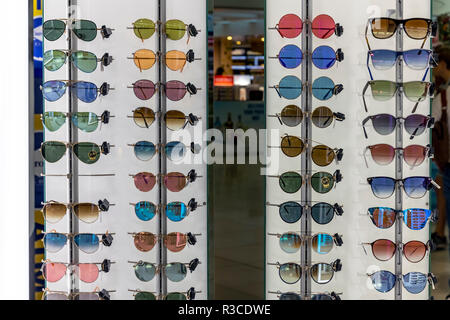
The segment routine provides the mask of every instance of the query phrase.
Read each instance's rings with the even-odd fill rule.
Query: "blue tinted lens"
[[[187,213],[187,208],[185,204],[181,202],[172,202],[166,205],[166,215],[168,219],[174,222],[177,222],[181,221],[186,217]]]
[[[93,253],[97,251],[99,247],[99,239],[97,235],[95,234],[91,234],[85,233],[87,234],[79,234],[74,237],[74,241],[80,250],[86,253]]]
[[[403,186],[404,186],[404,190],[408,197],[418,199],[423,197],[429,189],[430,185],[430,179],[426,177],[411,177],[404,179]]]
[[[431,50],[426,50],[417,49],[413,50],[409,50],[404,52],[403,55],[404,60],[407,66],[411,68],[412,69],[418,70],[422,70],[428,67],[430,58]]]
[[[134,147],[134,151],[136,156],[139,160],[146,161],[150,160],[154,156],[156,152],[156,148],[154,144],[150,142],[146,141],[140,141],[136,143]]]
[[[287,223],[294,223],[298,221],[301,218],[302,214],[302,209],[303,209],[301,205],[295,202],[285,202],[280,206],[279,211],[280,216],[283,221]]]
[[[396,51],[388,50],[373,50],[369,52],[369,54],[372,59],[372,63],[375,69],[384,70],[389,69],[393,67],[396,61],[398,55]]]
[[[143,221],[148,221],[152,219],[156,214],[156,206],[152,203],[144,201],[140,202],[135,205],[135,213],[138,218]]]
[[[76,96],[82,101],[86,103],[90,103],[96,100],[97,99],[98,89],[96,85],[94,83],[81,81],[82,82],[76,82],[74,83],[72,89],[73,87]]]
[[[279,56],[279,60],[282,66],[286,68],[291,69],[298,67],[302,62],[303,55],[301,49],[295,45],[285,45],[280,51]]]
[[[330,47],[328,46],[318,46],[313,52],[312,56],[312,60],[315,66],[320,69],[326,69],[330,68],[335,64],[336,58],[336,54],[334,50]]]
[[[334,89],[334,83],[330,78],[326,77],[321,77],[316,79],[313,83],[312,88],[312,93],[314,97],[320,100],[326,100],[330,99],[333,95]]]
[[[381,198],[383,199],[388,198],[392,195],[395,189],[395,180],[391,178],[385,177],[375,177],[377,178],[372,178],[371,187],[373,192],[376,197]]]
[[[427,277],[425,274],[418,272],[411,272],[403,276],[403,284],[405,289],[409,292],[413,294],[417,294],[423,291],[424,290],[427,283]]]
[[[410,229],[415,230],[420,230],[424,228],[431,214],[431,211],[427,209],[421,209],[415,208],[413,209],[407,209],[403,211],[403,218],[404,222]]]
[[[330,252],[333,247],[333,239],[330,235],[321,233],[323,234],[321,234],[316,235],[313,239],[313,247],[317,253],[322,254],[326,254]]]
[[[279,92],[281,96],[287,99],[294,99],[298,98],[301,95],[302,91],[302,83],[300,79],[294,76],[287,76],[282,79],[281,80],[279,84]]]
[[[396,282],[396,278],[395,275],[388,271],[382,270],[384,271],[378,271],[371,275],[372,284],[377,291],[385,293],[385,292],[389,292],[394,287]]]
[[[330,204],[322,202],[315,204],[311,209],[311,215],[314,221],[319,224],[327,224],[333,219],[334,215],[334,209]]]
[[[43,84],[42,89],[43,96],[46,100],[51,102],[56,101],[62,97],[65,93],[66,89],[66,85],[64,82],[60,81],[48,81]]]
[[[65,245],[67,241],[67,236],[63,234],[57,233],[49,233],[44,236],[44,245],[47,251],[52,252],[57,252],[62,249]]]
[[[172,161],[180,161],[185,157],[186,153],[186,147],[183,143],[174,141],[166,144],[165,149],[166,156]]]

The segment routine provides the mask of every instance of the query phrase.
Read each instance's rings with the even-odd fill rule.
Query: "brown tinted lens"
[[[335,157],[335,153],[334,150],[324,145],[318,145],[312,149],[312,154],[311,154],[313,162],[317,165],[320,166],[327,166],[332,163]]]
[[[153,111],[153,110],[150,109],[145,107],[141,107],[136,109],[133,113],[133,118],[136,125],[142,128],[148,128],[153,123],[155,119],[155,115]]]
[[[372,248],[373,254],[378,260],[382,261],[386,261],[390,259],[394,256],[396,248],[396,246],[392,241],[385,239],[380,239],[372,243]]]
[[[407,20],[404,25],[404,29],[406,34],[411,38],[416,39],[423,39],[427,37],[429,30],[429,24],[427,20],[423,19],[410,19],[412,20]]]
[[[134,243],[136,247],[139,251],[146,252],[151,251],[154,246],[156,243],[157,239],[155,235],[151,233],[147,232],[141,232],[137,234],[136,234],[134,238]]]
[[[142,49],[137,51],[134,53],[134,62],[135,64],[141,71],[144,70],[150,69],[155,63],[156,59],[155,53],[151,50],[146,49]]]
[[[304,144],[302,140],[297,137],[293,136],[286,136],[282,139],[281,144],[281,148],[284,154],[289,157],[295,157],[299,155],[303,152],[304,146]]]
[[[176,131],[180,129],[184,126],[186,122],[186,118],[183,112],[175,110],[171,110],[166,113],[165,118],[167,128],[171,130]]]
[[[284,124],[290,127],[294,127],[301,123],[303,118],[303,114],[301,109],[298,106],[294,105],[288,105],[282,110],[281,115],[281,119]]]
[[[186,54],[181,51],[176,50],[172,50],[172,51],[167,52],[165,57],[166,61],[166,64],[168,68],[174,71],[182,70],[184,67],[186,63]]]
[[[333,121],[334,117],[333,112],[327,107],[322,106],[324,107],[319,107],[314,110],[312,114],[312,120],[313,124],[319,128],[325,128],[329,126],[330,126]]]
[[[421,261],[425,256],[427,249],[426,245],[423,243],[419,241],[410,241],[404,245],[403,250],[404,255],[407,260],[413,263],[416,263]]]
[[[174,233],[169,233],[164,239],[164,243],[168,250],[172,251],[173,252],[178,252],[182,250],[183,250],[186,245],[187,242],[186,235],[179,232],[172,232]]]
[[[373,19],[371,25],[372,29],[372,33],[375,38],[381,39],[385,39],[390,37],[395,33],[397,26],[396,22],[394,20],[387,18],[380,18],[376,19]]]
[[[99,216],[99,208],[97,205],[89,203],[79,203],[81,204],[77,204],[73,207],[74,213],[81,221],[88,223],[91,223],[96,222]]]
[[[44,206],[43,211],[44,217],[46,221],[51,223],[55,223],[59,221],[65,216],[67,209],[66,205],[57,203],[49,203]]]
[[[181,173],[177,172],[172,172],[167,174],[164,178],[164,184],[168,190],[172,191],[173,192],[178,192],[182,190],[183,190],[187,183],[186,176]]]

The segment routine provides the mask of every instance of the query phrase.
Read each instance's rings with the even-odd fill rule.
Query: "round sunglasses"
[[[163,178],[164,185],[169,191],[174,192],[179,192],[183,190],[188,184],[196,181],[196,179],[203,176],[198,176],[195,170],[191,170],[187,175],[177,172],[171,172],[167,174],[163,175],[158,175],[158,178]],[[151,173],[147,172],[142,172],[135,175],[129,175],[133,178],[136,188],[140,191],[144,192],[148,192],[153,189],[157,182],[157,177]]]
[[[75,154],[78,159],[84,163],[88,164],[92,164],[96,163],[99,159],[101,154],[108,155],[110,152],[110,148],[115,146],[105,142],[100,146],[94,143],[88,142],[81,142],[72,144],[56,141],[46,141],[42,143],[40,150],[43,157],[46,161],[50,163],[54,163],[60,160],[65,154],[68,148],[72,149],[73,154]]]
[[[127,144],[133,147],[136,158],[142,161],[149,161],[155,156],[157,152],[163,152],[169,160],[176,162],[182,161],[185,157],[187,153],[188,147],[181,142],[177,141],[173,141],[169,142],[164,145],[155,146],[155,144],[151,142],[147,141],[139,141],[134,144]],[[200,147],[192,142],[189,149],[192,154],[198,154],[200,151]]]
[[[328,69],[334,66],[335,63],[343,61],[344,57],[344,54],[341,49],[335,50],[329,46],[318,46],[313,52],[311,56],[311,60],[316,67],[320,69]],[[303,52],[297,45],[290,44],[283,47],[280,51],[278,55],[274,57],[268,57],[271,59],[278,59],[281,65],[285,68],[290,69],[294,69],[301,65],[303,58]]]
[[[81,101],[87,103],[91,103],[95,101],[99,95],[104,96],[108,95],[110,90],[114,90],[114,88],[111,88],[109,84],[105,82],[98,88],[94,83],[83,81],[59,80],[52,80],[44,83],[40,88],[41,88],[44,99],[50,102],[54,102],[60,99],[66,92],[67,87],[70,87],[72,89],[72,93]]]
[[[94,72],[97,68],[98,63],[100,63],[103,72],[103,68],[111,64],[114,59],[106,52],[101,58],[97,58],[96,54],[86,51],[80,51],[58,50],[49,50],[44,53],[43,58],[43,64],[45,68],[49,71],[56,71],[60,69],[66,62],[68,57],[71,63],[77,68],[81,71],[86,73],[90,73]]]
[[[368,167],[366,156],[366,152],[370,151],[371,156],[375,163],[379,165],[388,165],[392,163],[395,157],[397,152],[401,152],[401,156],[402,155],[405,162],[412,168],[420,165],[424,162],[425,158],[432,156],[432,149],[430,145],[425,146],[415,145],[410,145],[404,148],[394,148],[393,146],[386,144],[378,144],[366,147],[364,154],[366,165]]]
[[[338,246],[342,246],[343,243],[342,238],[339,234],[331,235],[324,233],[318,233],[312,236],[302,235],[298,233],[294,232],[287,232],[282,234],[274,233],[267,233],[271,236],[276,236],[279,240],[279,244],[281,249],[288,254],[297,253],[300,249],[302,245],[310,245],[315,252],[319,254],[327,254],[333,249],[334,245]]]
[[[49,112],[44,112],[41,117],[43,123],[47,130],[54,132],[60,129],[65,123],[67,118],[71,120],[74,125],[79,129],[85,132],[94,132],[98,127],[98,123],[104,124],[108,124],[110,119],[115,116],[110,115],[110,111],[105,111],[99,116],[92,112],[83,112],[67,113],[61,112],[51,111]]]
[[[187,32],[188,38],[187,43],[189,43],[190,37],[196,37],[201,30],[199,30],[192,24],[188,25],[181,21],[182,20],[173,19],[169,20],[164,24],[163,31],[167,38],[173,40],[179,40],[183,38]],[[135,36],[143,41],[147,39],[151,38],[157,29],[156,23],[149,19],[143,18],[137,20],[133,23],[133,27],[126,28],[134,31]],[[162,23],[157,22],[158,25]]]
[[[198,208],[206,205],[206,201],[199,205],[193,197],[187,204],[178,201],[170,202],[164,207],[164,211],[168,219],[173,222],[179,222],[185,219],[190,213],[195,211]],[[142,221],[150,221],[161,211],[161,207],[157,206],[153,203],[148,201],[143,201],[136,203],[130,203],[134,208],[135,213],[138,218]]]
[[[420,272],[411,272],[405,275],[396,276],[391,272],[386,270],[382,270],[376,272],[372,274],[367,274],[370,278],[375,289],[380,292],[384,293],[388,292],[393,289],[397,281],[402,281],[404,287],[409,293],[414,294],[418,294],[424,290],[428,282],[433,285],[436,283],[436,279],[433,274],[429,273],[428,275]]]
[[[302,94],[303,86],[302,82],[297,76],[288,75],[281,79],[278,85],[268,87],[275,89],[278,94],[280,98],[284,98],[289,100],[293,100],[298,98]],[[328,100],[334,95],[339,94],[344,89],[342,84],[335,85],[333,81],[329,78],[324,76],[313,81],[312,88],[312,92],[313,96],[319,100],[323,101]]]
[[[166,235],[156,235],[152,233],[148,232],[140,232],[138,233],[127,233],[133,236],[134,240],[134,244],[137,249],[142,252],[147,252],[151,251],[159,240],[163,240],[164,245],[169,251],[174,252],[180,252],[185,248],[187,244],[191,245],[195,245],[197,241],[196,237],[202,234],[195,234],[189,233],[185,234],[178,232],[173,232]]]
[[[311,207],[304,206],[294,201],[288,201],[279,205],[266,202],[266,206],[274,206],[279,208],[279,214],[281,218],[285,223],[292,224],[298,222],[302,216],[304,210],[310,209],[312,219],[317,223],[323,225],[330,223],[333,219],[335,214],[341,217],[344,212],[343,207],[337,204],[332,205],[328,203],[323,202],[319,202],[315,204]]]
[[[409,262],[413,263],[417,263],[422,261],[428,251],[431,250],[431,244],[429,240],[427,244],[420,241],[413,240],[408,242],[404,244],[400,244],[400,247],[404,256]],[[364,245],[370,245],[374,256],[377,260],[382,261],[387,261],[394,257],[395,253],[398,249],[397,244],[388,239],[379,239],[371,243],[362,243],[364,251],[365,251]]]
[[[309,300],[340,300],[342,299],[338,296],[342,294],[343,293],[338,293],[332,292],[330,293],[327,292],[323,293],[311,293],[312,295]],[[300,293],[291,292],[287,292],[283,293],[279,291],[273,292],[275,291],[269,291],[268,293],[274,294],[278,295],[279,300],[307,300],[309,299],[304,299],[300,294]]]
[[[343,28],[340,24],[336,24],[332,17],[326,14],[322,14],[315,17],[311,23],[311,30],[313,34],[317,37],[321,39],[326,39],[330,37],[334,34],[339,37],[343,34]],[[269,28],[269,30],[277,30],[282,38],[290,38],[290,39],[298,37],[302,33],[304,25],[308,22],[303,22],[301,18],[294,14],[286,14],[280,19],[278,24],[273,28]]]
[[[390,228],[396,221],[397,215],[401,215],[403,221],[408,228],[412,230],[422,230],[430,219],[434,222],[435,218],[432,214],[431,210],[427,209],[413,208],[402,210],[397,210],[387,207],[373,207],[368,209],[367,213],[370,217],[374,225],[379,228],[384,229]]]
[[[53,262],[49,260],[43,261],[43,263],[40,270],[45,280],[49,282],[57,282],[63,278],[66,274],[68,269],[70,269],[72,273],[77,275],[82,282],[89,283],[95,282],[98,278],[100,272],[108,273],[110,271],[111,265],[115,263],[107,259],[100,263],[84,263],[70,264],[58,262]]]
[[[42,295],[42,300],[53,300],[57,301],[70,300],[89,300],[93,301],[98,300],[110,300],[110,293],[117,292],[114,290],[100,290],[97,288],[92,292],[75,292],[69,293],[62,291],[56,291],[45,288],[43,296]]]
[[[392,196],[398,183],[402,184],[404,191],[408,197],[415,199],[419,199],[425,196],[427,191],[431,190],[433,185],[434,185],[440,188],[430,177],[425,177],[416,176],[403,179],[396,179],[388,177],[372,177],[367,179],[367,180],[371,187],[373,194],[378,198],[382,199],[386,199]]]
[[[196,116],[191,113],[186,116],[183,112],[176,110],[168,110],[164,116],[164,120],[168,129],[173,131],[177,131],[185,128],[189,123],[191,126],[195,126],[201,118]],[[133,119],[136,125],[142,128],[148,128],[152,125],[156,118],[155,112],[151,109],[146,107],[140,107],[132,111],[134,112],[132,116],[126,116]]]
[[[167,279],[173,282],[179,282],[185,279],[187,275],[187,271],[193,272],[201,262],[196,258],[187,263],[174,262],[163,265],[158,266],[152,263],[148,262],[140,261],[136,262],[132,261],[127,262],[133,264],[133,268],[135,272],[135,276],[142,282],[148,282],[154,279],[155,275],[163,272]]]
[[[165,295],[156,295],[155,292],[144,291],[138,290],[130,290],[130,289],[127,291],[133,292],[134,300],[176,300],[180,301],[189,300],[195,300],[195,297],[197,293],[201,293],[201,291],[196,291],[194,287],[192,287],[186,292],[174,292],[168,293]]]
[[[81,40],[88,42],[93,41],[97,37],[97,33],[99,30],[103,39],[110,37],[114,29],[108,28],[104,25],[100,28],[92,21],[88,20],[70,19],[54,19],[52,20],[48,20],[43,23],[43,35],[46,40],[50,41],[54,41],[59,39],[66,31],[67,27]]]
[[[374,129],[378,134],[383,135],[388,135],[393,133],[399,121],[404,121],[404,127],[407,133],[410,134],[410,139],[412,139],[416,136],[418,136],[425,132],[425,129],[431,128],[434,124],[434,118],[428,116],[411,114],[405,118],[401,117],[395,117],[389,114],[376,114],[378,115],[369,116],[363,120],[362,125],[365,137],[368,138],[367,132],[365,126],[368,121],[371,120]]]
[[[281,125],[285,125],[289,127],[295,127],[299,125],[303,121],[304,117],[309,116],[312,122],[316,127],[321,128],[326,128],[330,126],[333,122],[333,120],[340,121],[345,120],[345,115],[341,113],[335,113],[331,111],[328,107],[322,106],[318,107],[311,113],[307,112],[303,112],[298,106],[294,105],[285,106],[281,112],[274,115],[268,115],[268,117],[276,117],[279,121]]]
[[[104,199],[105,200],[99,200],[98,204],[90,203],[81,203],[67,204],[61,203],[54,201],[49,201],[43,204],[44,205],[42,211],[45,220],[50,223],[56,223],[62,220],[65,216],[68,210],[69,210],[80,220],[86,223],[93,223],[97,221],[99,217],[101,212],[108,212],[110,206],[115,206],[115,204],[110,204],[108,200]]]
[[[191,83],[184,84],[183,82],[176,80],[171,80],[163,84],[160,83],[156,84],[149,80],[144,79],[135,82],[127,88],[133,89],[135,95],[138,99],[143,100],[148,100],[152,98],[159,87],[163,87],[166,95],[169,100],[174,101],[179,101],[183,99],[188,92],[191,96],[197,94],[197,91],[202,90]]]
[[[197,60],[202,60],[199,58],[195,59],[195,54],[192,49],[185,53],[181,51],[177,50],[171,50],[164,54],[147,49],[141,49],[133,53],[133,57],[127,57],[133,60],[137,68],[141,71],[151,69],[160,58],[170,70],[174,71],[178,71],[182,72],[185,66],[186,66],[186,62],[191,63]]]
[[[45,248],[47,252],[51,252],[53,253],[58,252],[63,249],[66,244],[68,240],[72,240],[76,247],[80,250],[88,254],[92,254],[96,252],[102,243],[105,247],[109,247],[112,245],[114,233],[97,234],[89,233],[80,233],[74,234],[60,233],[53,231],[49,233],[45,233],[42,240]]]

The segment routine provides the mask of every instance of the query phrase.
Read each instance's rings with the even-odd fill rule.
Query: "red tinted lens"
[[[76,267],[75,271],[77,275],[78,274],[80,280],[87,283],[91,283],[97,280],[99,274],[99,270],[96,264],[86,263],[81,263]]]
[[[411,167],[420,165],[424,162],[426,152],[424,147],[419,145],[411,145],[405,148],[403,154],[405,162]]]
[[[134,177],[134,182],[137,189],[143,192],[148,192],[152,190],[156,183],[156,178],[152,173],[144,172],[140,173],[135,176]]]
[[[312,31],[315,36],[322,39],[326,39],[330,37],[334,34],[335,28],[336,27],[333,18],[325,14],[320,15],[316,16],[312,23]]]
[[[395,253],[396,247],[396,246],[392,241],[385,239],[379,239],[381,240],[377,240],[372,244],[372,248],[373,254],[377,259],[382,261],[386,261],[392,258]]]
[[[373,211],[373,216],[372,214],[373,221],[377,227],[382,228],[390,228],[394,223],[396,218],[396,214],[394,210],[389,210],[385,208],[378,208]]]
[[[136,96],[138,98],[142,100],[149,100],[154,95],[155,91],[155,86],[153,82],[149,80],[139,80],[133,85],[133,89]]]
[[[169,100],[174,101],[178,101],[184,98],[184,97],[186,93],[186,87],[184,83],[180,81],[174,80],[167,82],[165,87],[166,91],[166,95]]]
[[[423,243],[419,241],[410,241],[404,245],[403,250],[404,255],[407,260],[413,263],[416,263],[421,261],[424,257],[426,253],[427,249],[426,245]]]
[[[377,164],[382,165],[386,165],[390,164],[393,160],[395,156],[395,150],[392,146],[385,144],[379,144],[370,147],[371,154],[373,159]]]
[[[287,38],[295,38],[301,34],[302,33],[303,25],[301,18],[294,14],[288,14],[283,16],[280,20],[278,25],[277,28],[281,36]]]
[[[63,278],[65,275],[67,270],[66,265],[59,263],[54,263],[48,262],[50,263],[45,263],[43,267],[43,275],[45,279],[49,282],[56,282]]]
[[[164,183],[167,189],[173,192],[178,192],[182,190],[186,185],[186,176],[181,173],[173,172],[167,174],[164,179]]]

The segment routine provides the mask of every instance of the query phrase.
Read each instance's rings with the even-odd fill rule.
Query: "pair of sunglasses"
[[[134,300],[176,300],[180,301],[189,300],[195,300],[195,297],[197,293],[201,293],[201,291],[196,291],[194,287],[192,287],[186,292],[172,292],[165,295],[155,295],[155,292],[144,291],[138,290],[130,290],[130,289],[127,291],[133,292]]]
[[[390,145],[386,144],[378,144],[366,147],[364,154],[364,158],[367,166],[368,167],[366,156],[366,152],[369,151],[373,160],[379,165],[388,165],[392,163],[395,157],[397,152],[401,152],[404,160],[411,168],[421,165],[427,157],[432,157],[433,151],[430,145],[425,146],[417,145],[410,145],[404,148],[396,148]]]
[[[268,233],[268,235],[275,236],[279,238],[279,244],[281,249],[285,252],[290,254],[298,252],[303,244],[305,245],[309,244],[316,253],[321,254],[327,254],[333,249],[334,245],[338,246],[342,246],[343,243],[342,238],[339,234],[331,235],[324,233],[319,233],[312,236],[301,235],[297,233],[293,232],[289,232],[281,234]]]
[[[311,207],[301,205],[297,202],[292,201],[288,201],[279,205],[266,202],[266,206],[272,206],[279,207],[279,214],[282,220],[287,223],[292,224],[298,222],[302,216],[304,210],[311,209],[311,216],[316,223],[323,225],[330,223],[333,219],[335,214],[341,217],[344,212],[343,207],[338,205],[337,203],[333,205],[323,202],[319,202]]]
[[[364,251],[367,253],[363,245],[370,245],[374,256],[377,260],[382,261],[388,261],[394,256],[397,249],[401,248],[402,252],[404,256],[409,262],[413,263],[417,263],[422,261],[428,251],[431,250],[431,243],[429,240],[427,244],[420,241],[410,241],[405,244],[400,244],[400,246],[388,239],[379,239],[371,243],[362,243]]]
[[[90,203],[82,203],[66,204],[57,202],[52,200],[47,202],[43,204],[42,212],[45,220],[50,223],[56,223],[60,221],[65,217],[68,210],[69,210],[81,221],[88,223],[93,223],[97,221],[99,217],[101,212],[108,212],[110,206],[114,206],[116,204],[110,204],[108,200],[104,199],[105,200],[99,200],[98,204]]]
[[[110,153],[110,148],[115,146],[104,141],[100,146],[95,143],[87,142],[71,143],[67,143],[56,141],[46,141],[42,143],[40,150],[44,159],[50,163],[54,163],[60,160],[65,154],[69,147],[79,160],[86,164],[92,164],[96,163],[99,159],[101,154],[106,155]]]
[[[157,152],[163,152],[169,160],[176,162],[182,161],[185,157],[187,153],[188,147],[181,142],[177,141],[172,141],[162,145],[155,146],[155,144],[151,142],[147,141],[139,141],[134,144],[127,144],[133,147],[136,158],[142,161],[149,161],[155,156]],[[199,154],[199,146],[192,142],[189,149],[193,154]]]
[[[57,282],[63,278],[66,274],[68,269],[70,269],[72,273],[76,274],[81,281],[86,283],[90,283],[95,282],[98,278],[100,272],[108,273],[110,271],[111,265],[115,263],[107,259],[100,263],[84,263],[70,264],[58,262],[53,262],[49,260],[44,261],[41,267],[41,271],[43,276],[45,280],[52,283]]]
[[[91,233],[79,233],[75,234],[59,233],[53,231],[49,233],[45,233],[43,238],[44,248],[49,252],[53,253],[58,252],[63,249],[69,239],[71,239],[77,248],[82,251],[89,254],[95,253],[100,247],[100,243],[107,247],[111,246],[113,241],[113,237],[114,233],[97,234]]]
[[[103,72],[103,68],[111,64],[114,59],[106,52],[101,58],[97,58],[96,54],[86,51],[80,51],[58,50],[49,50],[44,53],[43,58],[43,64],[45,68],[49,71],[56,71],[60,69],[66,62],[68,57],[71,63],[77,68],[82,71],[86,73],[90,73],[94,72],[97,68],[98,63],[100,63]]]
[[[278,85],[268,87],[275,89],[281,99],[282,98],[292,100],[296,99],[301,95],[303,90],[303,86],[302,82],[298,77],[291,75],[282,78]],[[329,100],[332,96],[340,93],[344,89],[342,84],[335,85],[333,81],[329,78],[324,76],[318,78],[313,82],[312,87],[312,93],[314,97],[322,101]]]
[[[432,214],[431,210],[426,209],[414,208],[402,210],[397,210],[387,207],[373,207],[368,209],[368,215],[370,216],[371,220],[375,226],[381,229],[387,229],[391,227],[396,221],[397,215],[401,215],[403,221],[408,228],[412,230],[422,230],[430,219],[430,217],[433,222],[436,218]]]
[[[437,281],[435,277],[432,273],[425,274],[420,272],[411,272],[405,275],[395,275],[391,272],[386,270],[382,270],[368,275],[370,278],[375,289],[379,292],[384,293],[388,292],[394,288],[397,281],[402,281],[404,287],[409,293],[413,294],[417,294],[423,291],[429,282],[434,288],[434,285]]]
[[[99,116],[92,112],[82,112],[68,113],[53,111],[48,112],[44,112],[41,117],[43,123],[47,130],[54,132],[60,129],[65,123],[67,118],[71,120],[74,125],[79,129],[85,132],[94,132],[98,127],[98,123],[108,124],[110,119],[115,116],[111,116],[109,111],[105,111]]]
[[[323,194],[327,193],[333,189],[334,185],[342,181],[342,175],[339,170],[336,170],[334,174],[331,174],[327,172],[317,172],[310,177],[306,176],[304,180],[300,173],[293,171],[291,171],[284,173],[280,176],[267,176],[273,178],[278,178],[280,188],[285,192],[291,194],[298,192],[305,182],[309,180],[314,191],[318,193]]]
[[[191,170],[187,175],[185,175],[179,172],[171,172],[167,174],[163,175],[158,175],[158,177],[162,177],[164,185],[169,191],[174,192],[179,192],[183,190],[189,183],[195,182],[197,178],[201,177],[203,176],[198,176],[195,170]],[[157,178],[154,174],[147,172],[142,172],[135,175],[130,175],[133,179],[136,187],[139,191],[148,192],[152,190],[156,184]]]
[[[335,50],[329,46],[324,45],[316,48],[313,52],[311,56],[312,61],[315,66],[320,69],[327,69],[332,68],[336,61],[341,62],[344,58],[344,54],[341,49]],[[278,59],[281,65],[285,68],[290,69],[294,69],[301,65],[303,58],[303,52],[298,46],[291,44],[284,46],[276,57],[268,57],[271,59]]]
[[[71,87],[72,91],[77,98],[83,102],[87,103],[91,103],[95,101],[99,95],[104,96],[108,95],[109,91],[115,88],[111,88],[109,84],[105,82],[98,89],[97,85],[91,82],[82,81],[60,80],[52,80],[50,81],[46,81],[41,87],[42,92],[44,99],[50,102],[54,102],[60,99],[66,93],[67,87]]]
[[[140,261],[136,262],[132,261],[127,262],[133,264],[133,268],[136,276],[140,281],[144,282],[148,282],[154,279],[155,275],[163,272],[167,279],[173,282],[179,282],[185,279],[187,275],[188,270],[192,273],[197,267],[201,263],[198,258],[192,260],[188,263],[183,263],[177,262],[169,263],[165,265],[156,265],[152,263],[148,262]]]
[[[171,110],[166,112],[164,116],[164,120],[168,129],[173,131],[177,131],[185,128],[189,123],[191,126],[195,126],[201,118],[196,116],[191,113],[186,116],[183,112],[176,110]],[[156,118],[155,112],[151,109],[146,107],[140,107],[132,111],[134,116],[128,116],[128,118],[133,118],[136,125],[142,128],[148,128],[152,125]]]
[[[426,195],[427,191],[431,190],[433,185],[440,188],[430,177],[424,177],[416,176],[414,177],[410,177],[403,179],[396,179],[388,177],[372,177],[367,179],[367,180],[371,187],[373,194],[378,198],[382,199],[386,199],[392,196],[398,183],[401,183],[405,192],[408,197],[415,199],[420,199]]]
[[[97,33],[99,30],[103,39],[110,37],[114,29],[108,28],[104,25],[100,28],[92,21],[88,20],[70,19],[54,19],[52,20],[48,20],[43,23],[43,35],[46,40],[50,41],[54,41],[59,39],[66,31],[67,27],[81,40],[88,42],[93,41],[97,37]]]
[[[133,89],[135,95],[138,99],[143,100],[147,100],[151,99],[154,95],[158,88],[162,87],[168,99],[172,101],[179,101],[183,99],[188,92],[191,96],[197,94],[197,91],[202,89],[197,87],[191,83],[184,84],[183,82],[176,80],[170,80],[164,84],[160,83],[156,84],[149,80],[139,80],[132,84],[132,86],[128,86],[128,88]]]
[[[179,40],[183,38],[187,32],[188,38],[187,43],[189,43],[190,37],[196,37],[201,30],[197,30],[193,24],[186,25],[183,21],[175,19],[166,21],[164,25],[163,31],[168,39],[175,40]],[[149,19],[142,18],[137,20],[133,23],[133,27],[128,27],[128,29],[132,29],[137,38],[141,39],[143,41],[152,37],[157,30],[155,22]],[[161,24],[160,21],[156,23]]]
[[[329,293],[321,293],[313,294],[310,300],[316,300],[327,301],[336,300],[340,300],[342,299],[338,296],[342,293],[338,293],[333,292]],[[283,293],[279,291],[275,292],[271,291],[268,292],[270,293],[279,295],[278,296],[279,300],[304,300],[300,294],[299,293],[291,292],[287,292]]]
[[[318,107],[311,113],[304,113],[298,106],[294,105],[285,106],[281,112],[274,115],[270,115],[267,117],[276,117],[279,121],[281,125],[285,125],[289,127],[295,127],[300,124],[303,120],[304,116],[309,116],[315,126],[319,128],[327,128],[332,124],[334,119],[337,121],[341,121],[345,120],[345,115],[341,113],[336,113],[332,112],[329,108],[324,106]]]
[[[92,301],[105,300],[110,300],[110,293],[117,291],[113,290],[100,290],[97,288],[92,292],[75,292],[69,293],[62,291],[56,291],[45,288],[43,296],[42,295],[42,300],[62,301],[65,300],[88,300]]]
[[[311,23],[311,29],[313,34],[317,37],[321,39],[326,39],[330,37],[334,34],[339,37],[343,34],[343,27],[339,23],[337,25],[331,16],[324,14],[322,14],[315,17]],[[287,14],[282,17],[277,25],[273,28],[269,28],[269,30],[277,30],[283,38],[290,38],[290,39],[298,37],[303,31],[304,24],[310,23],[306,21],[304,23],[301,18],[294,14]]]
[[[192,212],[198,208],[206,205],[206,203],[200,204],[196,202],[195,198],[192,198],[187,204],[177,201],[168,203],[164,208],[164,211],[168,219],[173,222],[179,222],[183,220]],[[156,206],[155,204],[148,201],[142,201],[135,204],[130,202],[130,205],[134,206],[135,213],[138,218],[143,221],[148,221],[152,220],[161,209],[160,205]]]
[[[177,50],[171,50],[164,54],[160,52],[155,53],[154,51],[147,49],[141,49],[133,53],[133,57],[129,58],[133,60],[137,68],[141,71],[151,69],[159,58],[163,60],[168,68],[173,71],[178,71],[182,72],[185,66],[186,66],[186,62],[191,63],[196,60],[202,60],[195,57],[194,51],[192,49],[185,53],[181,51]]]
[[[137,249],[142,252],[147,252],[151,251],[159,240],[162,239],[165,247],[170,251],[175,253],[181,251],[185,248],[187,244],[191,245],[195,245],[197,241],[196,236],[199,236],[200,234],[195,235],[189,232],[185,234],[178,232],[173,232],[166,235],[156,235],[152,233],[148,232],[141,232],[137,233],[127,233],[133,236],[134,240],[134,244]]]
[[[369,116],[363,120],[362,124],[365,137],[368,138],[365,126],[368,121],[371,120],[374,128],[377,133],[381,135],[388,135],[393,133],[397,125],[400,120],[404,121],[404,127],[407,133],[410,134],[411,141],[415,136],[421,135],[427,129],[431,128],[434,124],[434,118],[429,116],[419,115],[410,115],[405,118],[401,117],[395,117],[389,114],[379,114],[377,115]]]

